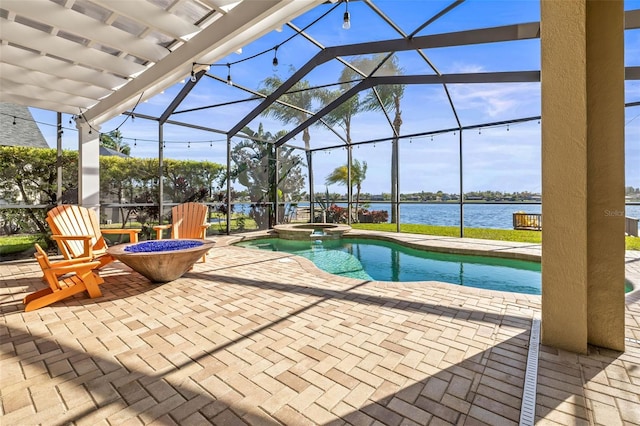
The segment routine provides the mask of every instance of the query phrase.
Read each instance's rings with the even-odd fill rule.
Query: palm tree
[[[370,90],[362,101],[360,105],[361,110],[386,110],[393,109],[394,113],[393,125],[394,131],[394,137],[392,141],[391,194],[392,203],[397,202],[399,188],[397,179],[398,171],[398,140],[397,135],[400,135],[400,129],[402,124],[401,107],[401,100],[404,94],[404,85],[398,84],[376,86],[376,92]],[[368,57],[359,58],[353,61],[353,65],[359,69],[364,70],[374,70],[382,61],[382,63],[374,74],[379,75],[402,75],[402,69],[399,65],[398,59],[396,55],[388,56],[385,52]],[[397,223],[397,209],[392,207],[391,223]]]
[[[348,182],[348,170],[347,165],[340,166],[335,169],[326,177],[325,182],[327,185],[336,184],[340,184],[351,187],[356,186],[356,200],[355,211],[358,212],[362,182],[366,179],[367,167],[366,161],[360,162],[358,159],[354,159],[351,166],[351,183]]]
[[[278,102],[272,104],[263,114],[275,118],[285,124],[290,124],[299,125],[308,119],[309,115],[306,111],[311,111],[312,107],[314,101],[324,99],[325,95],[324,90],[318,89],[312,89],[307,80],[300,80],[292,86],[290,90],[281,96],[278,100],[297,107],[293,108]],[[311,137],[309,128],[304,128],[302,138],[304,143],[308,172],[310,201],[312,212],[314,204],[314,192],[312,160],[312,155],[310,149],[310,141]],[[278,76],[274,75],[262,81],[263,88],[259,91],[264,94],[271,93],[281,86],[283,82]]]
[[[310,111],[314,100],[319,98],[320,91],[311,89],[309,82],[305,80],[300,80],[286,93],[281,96],[278,100],[288,104],[296,106],[301,109],[293,108],[277,102],[272,104],[263,114],[275,118],[285,124],[290,124],[299,125],[308,119],[309,115],[306,111]],[[261,93],[268,94],[274,91],[284,83],[277,75],[265,78],[262,82],[264,88],[260,90]],[[303,130],[303,139],[307,152],[310,148],[310,136],[309,127]]]
[[[351,126],[352,118],[361,110],[360,95],[356,94],[333,110],[324,117],[327,124],[333,126],[339,126],[344,132],[347,145],[351,145]],[[351,68],[345,66],[342,71],[340,77],[340,89],[333,91],[326,91],[322,93],[322,100],[325,105],[330,103],[334,99],[338,97],[344,92],[348,90],[356,84],[357,80],[363,77]]]

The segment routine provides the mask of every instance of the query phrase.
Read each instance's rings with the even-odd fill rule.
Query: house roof
[[[129,158],[129,156],[123,153],[119,152],[115,150],[101,145],[99,149],[99,155],[102,156],[115,156],[123,158]]]
[[[213,63],[324,1],[320,0],[149,0],[127,1],[92,0],[56,0],[46,1],[3,0],[0,9],[0,101],[84,116],[90,123],[99,124],[149,98],[189,76],[193,63]]]
[[[41,148],[50,148],[27,107],[10,103],[0,102],[0,145],[9,146],[17,146]]]

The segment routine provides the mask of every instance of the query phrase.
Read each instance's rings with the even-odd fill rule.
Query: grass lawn
[[[542,233],[538,231],[515,230],[503,229],[469,228],[464,228],[464,236],[468,238],[486,239],[504,241],[538,243],[542,243]],[[401,232],[419,234],[458,237],[460,232],[458,227],[450,226],[441,226],[405,224],[400,226]],[[383,223],[381,224],[352,224],[353,229],[374,230],[392,232],[396,232],[396,224]],[[635,237],[625,236],[626,250],[640,250],[640,237]]]
[[[20,235],[4,236],[0,238],[0,256],[18,253],[33,248],[34,244],[37,243],[44,246],[43,240],[39,234],[27,235]]]

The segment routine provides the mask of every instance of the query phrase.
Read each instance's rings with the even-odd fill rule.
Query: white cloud
[[[512,84],[483,84],[451,85],[450,90],[456,109],[477,112],[490,119],[510,118],[519,117],[523,115],[538,115],[540,111],[540,87],[538,83],[516,83]]]

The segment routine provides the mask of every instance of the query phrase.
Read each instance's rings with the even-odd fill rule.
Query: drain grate
[[[534,318],[532,321],[528,354],[527,359],[527,365],[526,369],[519,425],[522,426],[533,426],[535,422],[536,390],[537,384],[538,361],[540,334],[540,319]]]

